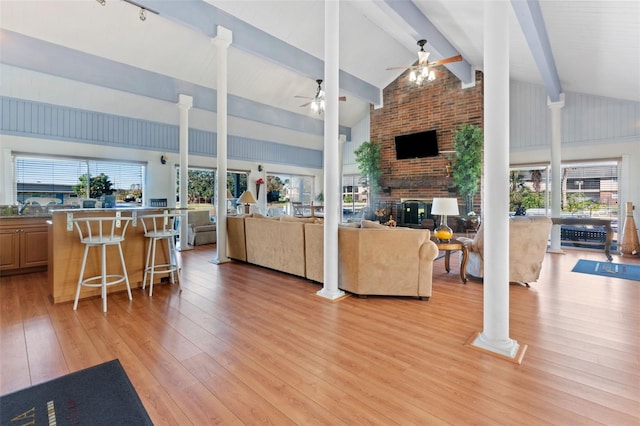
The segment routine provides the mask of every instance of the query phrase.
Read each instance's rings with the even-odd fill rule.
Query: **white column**
[[[217,212],[216,226],[217,238],[216,247],[217,245],[216,256],[212,263],[223,263],[229,261],[227,254],[227,233],[226,196],[227,190],[226,185],[227,163],[227,72],[228,48],[232,42],[232,32],[221,26],[217,26],[217,34],[213,41],[217,50],[217,168],[216,188],[217,200],[216,208]]]
[[[0,204],[11,205],[17,203],[16,194],[17,196],[17,191],[14,167],[14,163],[11,149],[4,148],[0,150],[0,163],[2,166],[2,170],[0,173],[0,197]]]
[[[340,189],[339,190],[339,210],[338,222],[341,223],[343,222],[343,210],[344,212],[343,203],[343,188],[344,184],[343,180],[344,156],[344,145],[346,141],[346,134],[340,134],[339,137],[339,163],[338,161],[339,167],[338,176]]]
[[[180,113],[179,136],[180,162],[179,166],[180,168],[179,207],[185,209],[188,207],[188,195],[187,191],[188,185],[188,140],[189,118],[189,111],[193,105],[193,97],[179,93],[178,100],[178,106]],[[179,250],[184,250],[193,249],[188,244],[188,222],[186,217],[180,221],[180,243]]]
[[[484,158],[485,212],[483,225],[485,235],[490,236],[484,240],[484,305],[483,330],[473,341],[473,346],[510,358],[515,358],[518,354],[519,346],[517,342],[509,338],[509,178],[509,29],[508,1],[485,1],[484,22],[484,109],[485,113],[484,126]]]
[[[338,289],[338,231],[339,211],[341,191],[340,187],[339,144],[339,104],[338,100],[339,92],[339,0],[327,0],[325,4],[325,47],[324,51],[325,59],[324,74],[325,95],[324,132],[324,216],[324,281],[323,288],[316,293],[322,297],[333,300],[343,296],[344,292]]]
[[[551,111],[551,171],[552,175],[551,184],[551,217],[561,217],[561,211],[562,183],[561,162],[562,120],[561,110],[564,106],[564,93],[561,93],[559,101],[555,102],[548,101],[548,106]],[[561,225],[553,225],[551,233],[551,242],[549,252],[562,253],[561,244]]]

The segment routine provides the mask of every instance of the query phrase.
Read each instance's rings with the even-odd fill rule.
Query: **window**
[[[362,185],[362,177],[358,175],[345,175],[343,178],[343,211],[345,216],[357,214],[364,208],[367,206],[367,191],[366,186]]]
[[[314,187],[314,178],[310,176],[283,174],[269,174],[267,177],[267,190],[273,194],[268,197],[273,202],[300,202],[305,204],[309,204],[315,200]],[[275,200],[276,195],[272,192],[278,191],[277,200]]]
[[[93,185],[98,181],[106,182],[118,201],[128,201],[141,200],[145,171],[145,163],[56,157],[40,157],[15,155],[16,200],[22,204],[27,199],[33,197],[57,198],[64,204],[71,204],[74,199],[81,198],[99,198],[105,191]],[[87,175],[92,185],[87,188]],[[102,179],[96,179],[102,175]]]
[[[187,185],[188,207],[193,208],[204,207],[209,208],[213,203],[215,198],[216,184],[216,173],[215,169],[189,167],[188,172],[189,180]],[[227,188],[233,197],[230,203],[233,203],[235,208],[235,201],[247,188],[247,174],[244,172],[230,171],[227,174]],[[176,193],[179,194],[180,180],[180,169],[176,166]]]
[[[619,193],[619,164],[617,160],[567,163],[561,165],[561,212],[562,216],[591,217],[610,219],[614,230],[614,240],[617,240],[617,232],[619,217],[618,199]],[[520,165],[510,169],[510,208],[513,213],[519,205],[523,207],[527,215],[550,215],[551,203],[550,193],[552,172],[549,165]]]

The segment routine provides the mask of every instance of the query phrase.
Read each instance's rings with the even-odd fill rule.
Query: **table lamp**
[[[249,214],[250,210],[250,204],[254,204],[257,203],[257,202],[254,196],[251,192],[252,191],[246,190],[248,191],[243,192],[239,198],[238,201],[240,203],[245,204],[245,214]]]
[[[454,216],[459,214],[457,199],[455,198],[434,198],[433,200],[431,214],[434,215],[441,215],[440,225],[434,230],[434,236],[441,242],[448,243],[453,236],[453,232],[451,228],[447,226],[447,216],[450,215]]]

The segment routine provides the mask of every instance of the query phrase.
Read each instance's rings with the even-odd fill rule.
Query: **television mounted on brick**
[[[438,156],[438,147],[436,130],[429,130],[421,132],[403,135],[395,136],[396,160],[430,157]]]

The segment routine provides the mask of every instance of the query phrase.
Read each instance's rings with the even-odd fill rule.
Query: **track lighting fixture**
[[[139,19],[142,21],[144,21],[146,20],[146,16],[145,9],[141,7],[139,15]]]
[[[106,4],[106,0],[96,0],[100,5],[105,6]]]

